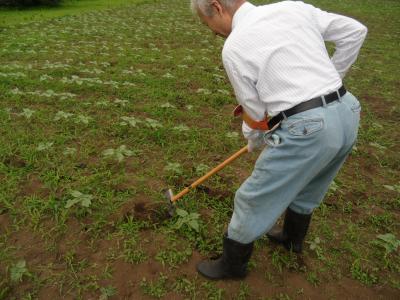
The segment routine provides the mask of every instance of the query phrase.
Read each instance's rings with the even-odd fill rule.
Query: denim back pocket
[[[289,133],[295,136],[307,136],[319,131],[323,129],[323,127],[324,123],[322,118],[316,118],[312,119],[304,119],[296,121],[292,123],[288,124],[288,129]]]

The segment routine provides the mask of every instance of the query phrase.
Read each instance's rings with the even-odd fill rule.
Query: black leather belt
[[[305,101],[291,108],[280,113],[269,120],[268,125],[269,128],[273,128],[277,124],[286,117],[286,118],[298,113],[315,108],[323,106],[323,100],[322,96]],[[341,97],[346,94],[346,90],[344,86],[342,86],[336,91],[331,93],[324,96],[326,104],[328,104],[339,99],[339,95]]]

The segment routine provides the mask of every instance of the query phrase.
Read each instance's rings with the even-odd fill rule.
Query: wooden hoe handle
[[[179,193],[172,198],[171,201],[174,202],[176,201],[183,196],[187,194],[190,190],[195,188],[206,180],[213,175],[235,160],[240,156],[243,154],[248,152],[248,145],[247,145],[234,154],[216,167],[200,178],[194,182],[188,187],[187,187]]]

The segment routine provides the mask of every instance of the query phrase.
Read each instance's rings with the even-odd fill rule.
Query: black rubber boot
[[[303,246],[303,242],[307,233],[309,226],[312,214],[304,215],[306,214],[299,214],[288,208],[285,215],[284,224],[283,228],[276,226],[270,231],[266,234],[271,241],[278,243],[283,244],[287,250],[292,251],[296,253],[301,253]]]
[[[228,238],[226,233],[223,239],[223,253],[218,259],[212,260],[204,260],[197,264],[197,271],[204,276],[210,279],[217,279],[232,278],[236,279],[243,278],[247,275],[247,265],[252,253],[254,243],[244,244],[238,242]]]

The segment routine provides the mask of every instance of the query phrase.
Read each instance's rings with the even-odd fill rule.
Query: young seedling
[[[386,233],[388,234],[383,234],[377,235],[377,239],[373,241],[373,245],[374,244],[385,249],[385,257],[386,257],[392,253],[397,251],[397,250],[400,246],[400,240],[396,238],[395,234],[390,233]]]
[[[175,229],[179,229],[183,226],[184,226],[197,232],[200,232],[199,221],[200,214],[196,213],[189,213],[185,210],[177,208],[176,211],[178,218],[175,224]]]
[[[21,282],[24,276],[31,276],[26,266],[26,264],[25,260],[20,260],[10,268],[10,276],[11,282]]]
[[[26,119],[30,119],[33,115],[35,112],[35,110],[32,110],[28,108],[24,108],[22,113],[21,113],[17,115],[22,116],[26,118]]]
[[[44,151],[50,149],[53,145],[55,143],[51,142],[46,142],[44,143],[39,143],[36,149],[38,151]]]
[[[70,208],[75,205],[79,203],[82,207],[89,208],[92,202],[93,196],[89,194],[84,194],[79,191],[74,190],[70,192],[70,194],[73,198],[67,201],[65,208]]]
[[[120,163],[123,161],[124,161],[125,157],[129,157],[134,155],[135,153],[134,151],[127,149],[128,148],[124,145],[121,145],[119,148],[115,149],[112,148],[104,150],[103,152],[103,156],[107,158],[111,158],[114,159]]]

